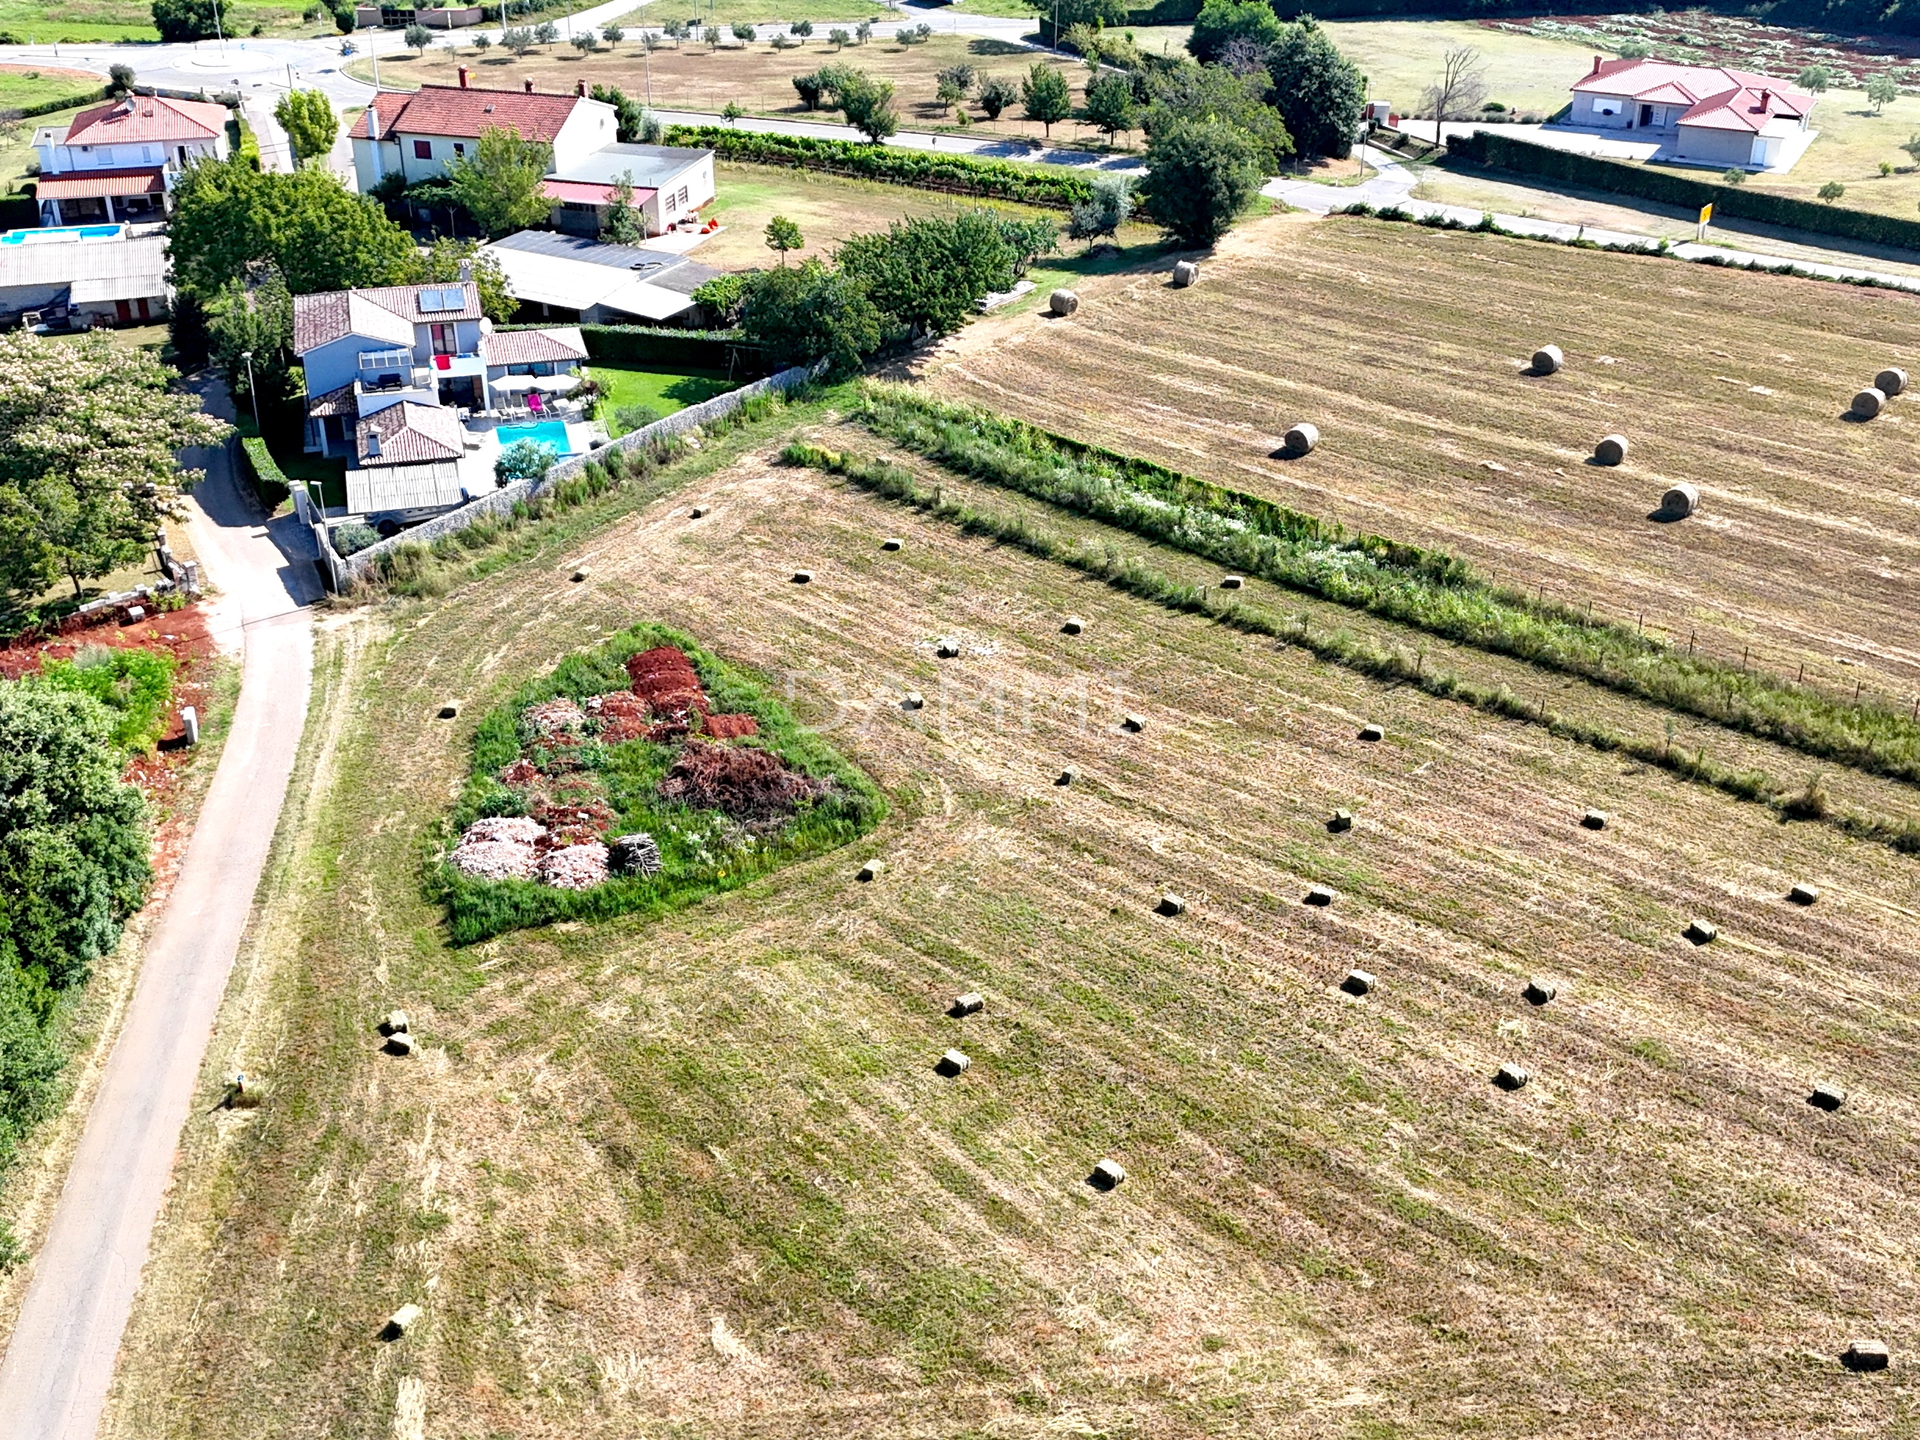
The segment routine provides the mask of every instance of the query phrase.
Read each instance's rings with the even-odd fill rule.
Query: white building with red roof
[[[1817,133],[1808,128],[1815,98],[1788,83],[1763,75],[1720,67],[1696,67],[1649,59],[1607,59],[1596,54],[1592,70],[1573,86],[1572,108],[1565,123],[1575,128],[1624,132],[1659,145],[1654,160],[1711,167],[1780,172],[1792,167]]]
[[[453,160],[471,156],[480,135],[493,128],[516,130],[522,138],[552,145],[555,170],[562,173],[595,152],[618,141],[615,107],[586,97],[584,81],[570,94],[537,93],[529,79],[521,91],[470,88],[467,69],[461,66],[458,86],[424,85],[413,92],[379,91],[349,131],[360,193],[371,194],[386,176],[398,173],[408,185],[441,176]]]
[[[81,111],[66,125],[39,128],[33,142],[39,169],[37,193],[43,225],[159,219],[166,213],[166,198],[178,173],[198,159],[223,159],[230,151],[228,128],[231,113],[222,105],[148,95],[130,95]]]

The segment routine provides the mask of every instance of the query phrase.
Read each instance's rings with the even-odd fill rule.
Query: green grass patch
[[[679,753],[677,746],[639,738],[606,745],[591,737],[572,752],[579,779],[617,816],[609,835],[646,831],[660,847],[662,869],[653,876],[615,876],[587,890],[564,890],[525,880],[477,881],[444,862],[438,868],[454,943],[470,944],[507,930],[565,919],[600,919],[631,912],[659,916],[744,884],[781,866],[846,844],[873,829],[886,814],[886,801],[873,782],[772,697],[757,677],[720,659],[677,630],[642,623],[585,652],[570,657],[485,717],[477,730],[470,779],[451,816],[454,835],[481,817],[525,814],[525,792],[500,783],[499,772],[527,753],[535,737],[522,713],[531,705],[565,696],[581,704],[595,696],[629,689],[626,659],[657,646],[675,646],[692,661],[716,714],[751,714],[759,734],[730,743],[768,751],[800,774],[828,783],[827,791],[786,818],[742,825],[720,812],[662,798],[656,788]]]
[[[1579,610],[1490,584],[1457,556],[1356,532],[1254,496],[1078,442],[979,409],[932,399],[902,386],[869,384],[854,417],[875,433],[980,482],[1001,486],[1277,584],[1495,654],[1565,674],[1868,773],[1920,784],[1920,727],[1906,712],[1836,697],[1816,689],[1677,650],[1664,642],[1611,622],[1590,620]]]
[[[104,705],[113,717],[112,743],[130,751],[150,750],[167,727],[176,665],[171,655],[140,649],[88,645],[70,659],[51,659],[28,682],[56,690],[87,694]]]
[[[598,412],[607,423],[610,435],[617,436],[634,427],[619,423],[619,410],[630,406],[645,406],[661,417],[735,389],[740,382],[722,371],[708,370],[671,371],[625,367],[595,361],[590,368],[591,378],[602,387],[603,397]]]

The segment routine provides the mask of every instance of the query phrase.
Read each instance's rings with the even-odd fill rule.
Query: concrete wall
[[[343,559],[332,548],[323,525],[315,525],[316,540],[320,543],[322,574],[335,594],[368,573],[380,558],[407,544],[426,544],[461,530],[483,515],[502,515],[583,471],[587,464],[615,450],[632,450],[690,430],[735,411],[747,400],[762,394],[784,392],[812,379],[814,370],[796,366],[672,414],[616,440],[595,452],[558,461],[541,479],[518,481]]]
[[[1676,157],[1695,163],[1739,167],[1745,167],[1752,163],[1755,137],[1751,132],[1702,128],[1693,126],[1681,126],[1674,150]]]

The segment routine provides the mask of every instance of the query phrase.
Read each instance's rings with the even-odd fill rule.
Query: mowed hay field
[[[773,440],[706,481],[432,603],[358,614],[329,631],[299,840],[289,846],[256,930],[282,958],[208,1063],[268,1076],[272,1101],[238,1120],[201,1113],[127,1351],[107,1433],[122,1436],[1231,1436],[1887,1434],[1915,1401],[1904,1343],[1918,1322],[1914,993],[1920,918],[1912,861],[1406,690],[1387,690],[1204,620],[1151,605],[771,459]],[[767,675],[887,789],[894,813],[869,840],[665,921],[557,926],[451,952],[418,882],[482,713],[561,656],[641,617],[673,624]],[[1902,1346],[1892,1373],[1852,1376],[1835,1359],[1855,1334]],[[395,1004],[411,1011],[420,1057],[383,1057],[373,1022]],[[385,1316],[411,1300],[426,1317],[403,1341],[376,1340]],[[1697,950],[1679,932],[1695,914],[1718,921],[1723,938]],[[1838,1114],[1806,1103],[1821,1078],[1853,1092]],[[1130,1172],[1111,1194],[1085,1183],[1103,1155]],[[1352,967],[1380,977],[1364,1001],[1336,988]],[[1490,1083],[1507,1060],[1535,1076],[1512,1095]],[[1562,988],[1537,1010],[1520,993],[1536,972]],[[950,1045],[974,1061],[957,1081],[932,1070]],[[1824,887],[1811,911],[1781,898],[1801,878]],[[972,988],[987,1008],[962,1021],[942,1010]],[[1357,812],[1351,834],[1325,833],[1333,806]],[[1177,919],[1151,913],[1166,890],[1189,901]],[[1589,803],[1613,812],[1604,832],[1577,823]],[[1300,903],[1313,883],[1338,892],[1327,910]]]
[[[1651,629],[1735,663],[1750,646],[1756,663],[1851,694],[1856,681],[1904,708],[1920,686],[1913,617],[1920,606],[1920,410],[1910,394],[1869,425],[1842,418],[1854,393],[1889,364],[1920,370],[1920,314],[1911,295],[1367,220],[1282,217],[1243,226],[1190,290],[1168,289],[1164,274],[1086,283],[1070,321],[1014,316],[975,326],[921,368],[940,391],[1395,538],[1448,548],[1501,579]],[[1700,487],[1700,512],[1680,525],[1648,519],[1676,480]],[[1302,460],[1275,458],[1287,426],[1304,418],[1319,425],[1321,446]],[[1628,435],[1632,453],[1618,470],[1585,464],[1595,441],[1611,431]],[[1566,370],[1546,379],[1522,373],[1535,347],[1552,342],[1566,351]]]

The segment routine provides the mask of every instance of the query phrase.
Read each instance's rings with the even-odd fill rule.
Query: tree
[[[688,38],[691,28],[688,22],[684,20],[671,20],[664,24],[663,31],[666,36],[673,41],[677,50],[683,41]]]
[[[871,20],[864,19],[856,24],[854,34],[856,43],[863,46],[871,40],[873,29]]]
[[[758,272],[746,278],[740,311],[740,328],[747,338],[763,347],[778,365],[808,364],[825,360],[830,374],[843,375],[855,371],[866,356],[881,347],[886,331],[881,313],[853,279],[814,258],[795,266]]]
[[[1050,138],[1051,124],[1070,117],[1073,109],[1069,87],[1060,72],[1044,62],[1034,62],[1022,87],[1022,101],[1026,118],[1043,123],[1044,133]]]
[[[0,338],[0,586],[17,599],[34,596],[64,576],[79,595],[82,583],[137,560],[149,550],[163,517],[174,513],[180,493],[200,477],[178,467],[174,452],[186,446],[217,443],[227,426],[200,411],[198,397],[169,392],[175,374],[144,353],[117,347],[102,333],[78,341],[52,340],[18,329]]]
[[[839,27],[831,28],[828,34],[828,40],[837,52],[851,42],[851,34],[847,29]]]
[[[116,63],[110,65],[109,74],[112,91],[118,95],[126,95],[134,90],[137,78],[133,67],[124,63]]]
[[[416,262],[415,248],[408,233],[390,221],[376,200],[347,191],[338,177],[320,166],[305,166],[289,174],[261,173],[237,158],[223,161],[201,160],[183,170],[175,182],[168,249],[175,282],[180,289],[206,298],[218,292],[230,278],[250,274],[269,262],[279,269],[292,293],[300,294],[404,282]]]
[[[8,736],[0,764],[0,966],[10,990],[22,979],[46,1011],[54,994],[83,981],[91,965],[114,948],[125,920],[138,908],[149,880],[147,807],[137,787],[121,779],[124,752],[112,739],[112,712],[91,695],[34,680],[0,683],[0,732]]]
[[[975,99],[989,121],[997,121],[1003,111],[1019,98],[1019,88],[1011,79],[995,76],[982,81]]]
[[[731,126],[746,113],[743,108],[736,101],[729,99],[722,108],[720,113],[727,124]]]
[[[1125,24],[1129,15],[1125,0],[1058,0],[1057,6],[1049,5],[1040,10],[1040,36],[1043,43],[1058,46],[1058,36],[1074,26],[1083,24],[1095,30]]]
[[[966,63],[959,63],[944,68],[937,72],[936,78],[937,82],[948,82],[957,92],[958,96],[962,98],[971,93],[979,80],[979,74],[975,67]]]
[[[633,204],[634,194],[633,178],[630,171],[622,171],[615,181],[605,223],[599,237],[603,242],[632,246],[640,245],[645,240],[645,227]]]
[[[483,54],[492,47],[493,42],[487,34],[483,32],[475,35],[472,43],[476,51]]]
[[[425,51],[433,42],[433,32],[417,21],[408,25],[403,32],[403,40],[406,47],[415,49],[418,55],[423,56]]]
[[[622,144],[643,143],[640,138],[645,111],[641,105],[627,96],[618,88],[605,84],[595,83],[589,93],[591,99],[611,105],[615,110],[617,142]]]
[[[1889,74],[1882,74],[1869,78],[1866,87],[1866,95],[1874,114],[1879,114],[1885,106],[1898,98],[1899,92],[1899,85],[1897,80]]]
[[[534,30],[534,38],[539,45],[549,46],[559,38],[560,34],[559,27],[551,21],[544,21]]]
[[[1814,94],[1822,94],[1828,89],[1832,78],[1831,72],[1826,66],[1816,64],[1804,68],[1795,79],[1800,88]]]
[[[503,31],[501,44],[518,58],[524,58],[535,46],[534,34],[526,27],[513,27]]]
[[[1846,188],[1840,181],[1827,181],[1817,192],[1817,198],[1826,203],[1833,204],[1844,196]]]
[[[1083,118],[1107,135],[1110,144],[1116,134],[1133,129],[1139,122],[1139,112],[1134,97],[1132,81],[1126,75],[1108,72],[1091,78],[1085,88]]]
[[[287,411],[302,391],[294,372],[292,301],[285,280],[270,264],[251,282],[236,277],[206,302],[210,358],[223,370],[236,403],[245,414],[258,405],[263,425],[269,428],[288,418]]]
[[[516,127],[492,127],[482,132],[471,156],[455,158],[445,171],[452,197],[462,205],[491,239],[547,221],[553,207],[544,190],[544,177],[553,165],[551,144],[522,138]]]
[[[1448,119],[1469,118],[1480,113],[1487,97],[1488,87],[1481,53],[1476,48],[1468,46],[1450,49],[1444,54],[1440,73],[1423,94],[1422,104],[1432,111],[1435,124],[1435,145],[1442,144],[1443,122]]]
[[[814,33],[813,23],[807,19],[801,19],[790,26],[791,34],[803,41]]]
[[[225,29],[229,21],[228,0],[152,0],[150,8],[151,18],[162,42],[183,43],[214,37],[216,33],[216,6],[219,26]]]
[[[819,71],[792,77],[792,83],[801,101],[807,110],[814,111],[819,108],[825,87]]]
[[[706,26],[702,33],[702,37],[705,43],[710,47],[710,51],[716,51],[720,46],[722,38],[722,33],[718,26]]]
[[[1215,120],[1178,120],[1152,135],[1148,144],[1146,173],[1137,191],[1149,214],[1181,245],[1193,247],[1215,244],[1257,193],[1264,179],[1253,142],[1229,125]]]
[[[1268,54],[1268,73],[1273,89],[1273,103],[1300,155],[1345,158],[1350,154],[1365,101],[1365,79],[1319,26],[1306,19],[1292,25]]]
[[[724,272],[698,286],[690,298],[706,310],[716,325],[726,328],[737,323],[747,283],[750,272]]]
[[[600,33],[610,48],[615,47],[624,39],[626,33],[623,27],[616,23],[609,23],[603,26]]]
[[[1267,0],[1206,0],[1199,12],[1186,46],[1192,56],[1203,64],[1216,61],[1227,44],[1235,39],[1250,41],[1263,51],[1281,39],[1285,29]]]
[[[597,48],[597,41],[592,33],[584,31],[573,35],[570,44],[580,52],[583,57],[593,53]]]
[[[898,117],[893,107],[894,85],[889,81],[877,81],[860,71],[850,71],[837,91],[838,104],[848,123],[860,130],[874,143],[882,143],[898,130]]]
[[[1070,211],[1067,232],[1070,238],[1089,241],[1104,236],[1113,239],[1118,228],[1130,218],[1133,202],[1131,183],[1128,177],[1116,175],[1099,175],[1092,181],[1092,198],[1074,203]]]
[[[750,45],[757,37],[757,32],[754,25],[742,22],[736,22],[731,27],[732,37]]]
[[[966,92],[952,80],[944,75],[937,79],[936,88],[936,100],[941,106],[944,113],[950,113],[954,105],[963,100]]]
[[[1267,75],[1240,76],[1219,65],[1205,66],[1184,59],[1157,72],[1148,84],[1153,98],[1142,123],[1150,139],[1180,121],[1219,122],[1240,133],[1254,146],[1255,163],[1268,174],[1294,152],[1294,143],[1278,110],[1266,102],[1270,87]]]
[[[504,447],[496,458],[494,470],[497,483],[503,485],[516,481],[542,478],[556,462],[557,458],[554,447],[526,437]]]
[[[804,244],[803,236],[797,224],[787,217],[776,215],[768,223],[765,230],[765,241],[768,247],[779,253],[782,265],[785,265],[788,252],[802,248]]]
[[[519,303],[497,258],[476,240],[442,237],[435,242],[421,259],[411,279],[415,283],[450,283],[462,279],[462,264],[478,290],[483,314],[497,324],[510,323],[515,317]]]
[[[290,148],[297,164],[327,156],[335,141],[340,126],[326,93],[317,90],[290,90],[277,102],[274,113],[276,119],[288,135]]]
[[[960,328],[987,293],[1010,289],[1015,279],[1015,252],[994,216],[985,211],[971,211],[952,218],[929,218],[895,222],[887,232],[853,236],[842,245],[837,256],[840,272],[853,278],[875,307],[914,335],[944,335]]]
[[[1906,152],[1916,165],[1920,167],[1920,134],[1911,134],[1909,140],[1903,143],[1899,148]]]

